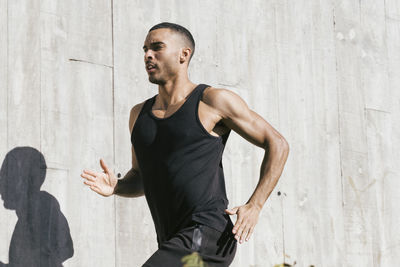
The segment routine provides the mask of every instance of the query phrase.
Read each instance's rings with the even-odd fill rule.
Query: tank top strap
[[[196,97],[194,97],[195,101],[196,101],[196,106],[200,100],[202,100],[204,90],[209,87],[210,87],[210,85],[204,84],[199,84],[196,89]]]
[[[143,114],[151,111],[152,107],[153,104],[157,95],[155,95],[152,97],[147,99],[144,104],[142,108],[140,114],[139,112],[139,116]]]
[[[183,113],[189,114],[187,115],[189,116],[196,116],[199,103],[200,102],[202,98],[203,92],[209,85],[205,84],[198,84],[195,89],[191,92],[188,98],[181,108],[182,110],[183,108]],[[193,122],[195,122],[197,117],[193,117]]]

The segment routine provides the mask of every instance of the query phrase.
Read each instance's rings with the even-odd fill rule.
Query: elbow
[[[278,151],[282,152],[282,153],[287,155],[289,152],[289,144],[285,138],[281,136],[279,136],[272,141],[274,142],[268,142],[264,143],[266,144],[265,148],[268,149],[272,146],[275,148],[272,148],[276,151]]]
[[[285,159],[287,159],[289,152],[290,148],[289,150],[289,145],[286,139],[282,137],[281,137],[279,142],[279,146]]]
[[[289,144],[285,138],[283,137],[281,137],[279,143],[280,141],[280,145],[284,151],[285,150],[287,152],[289,152]]]

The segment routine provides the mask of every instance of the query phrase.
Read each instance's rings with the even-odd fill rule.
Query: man
[[[188,78],[188,66],[195,50],[195,43],[189,31],[180,25],[165,22],[153,26],[149,31],[144,43],[144,60],[150,83],[158,84],[158,94],[133,107],[130,113],[129,123],[132,146],[132,169],[119,181],[101,158],[100,164],[105,173],[84,170],[81,176],[85,179],[84,183],[94,191],[104,196],[117,195],[128,197],[137,197],[145,195],[156,228],[158,249],[143,266],[181,266],[189,256],[198,256],[198,261],[211,266],[227,266],[232,262],[236,252],[237,242],[248,241],[254,230],[262,207],[275,186],[281,174],[288,155],[289,147],[284,137],[259,115],[250,109],[238,95],[229,90],[211,87],[205,84],[194,84]],[[222,154],[231,129],[255,145],[265,149],[265,155],[261,166],[260,179],[253,194],[244,205],[227,209],[228,201],[226,195],[222,163]],[[237,219],[234,226],[229,216],[237,214]]]

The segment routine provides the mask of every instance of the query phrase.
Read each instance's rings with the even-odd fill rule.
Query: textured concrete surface
[[[157,87],[148,82],[143,62],[142,44],[149,28],[162,21],[176,22],[188,28],[196,39],[196,52],[190,66],[190,78],[195,82],[233,90],[278,130],[289,142],[291,151],[281,179],[263,209],[254,233],[249,242],[240,245],[232,266],[271,266],[285,262],[299,266],[400,266],[400,232],[396,229],[400,223],[399,195],[400,181],[400,5],[397,0],[267,1],[171,1],[92,0],[88,1],[14,0],[0,0],[0,156],[2,167],[0,189],[3,203],[0,207],[0,263],[16,263],[15,255],[33,265],[54,247],[60,248],[57,254],[64,266],[140,266],[157,248],[154,227],[145,199],[102,198],[84,186],[79,175],[83,167],[100,170],[99,158],[103,157],[116,173],[126,174],[130,167],[130,139],[128,125],[129,112],[132,106],[157,93]],[[231,207],[245,204],[257,184],[263,152],[232,132],[224,156],[227,192]],[[39,151],[34,155],[42,155],[47,166],[40,194],[30,183],[17,182],[17,177],[35,181],[32,156],[16,156],[10,161],[5,157],[17,147],[24,147],[22,151]],[[27,202],[33,204],[25,209],[16,208]],[[70,238],[72,243],[58,241]]]

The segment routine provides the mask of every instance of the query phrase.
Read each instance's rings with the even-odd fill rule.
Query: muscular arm
[[[233,130],[253,144],[264,149],[265,153],[260,170],[260,179],[253,193],[247,203],[252,203],[259,209],[261,209],[274,188],[282,172],[288,156],[289,146],[285,138],[257,113],[251,110],[243,100],[236,94],[230,90],[222,89],[210,88],[203,98],[205,103],[212,107],[218,115],[223,123],[229,128]]]
[[[132,167],[126,174],[122,179],[119,179],[117,184],[114,189],[114,194],[125,197],[139,197],[144,195],[143,185],[141,176],[139,171],[139,167],[137,161],[133,145],[131,146],[132,160]],[[144,103],[139,104],[134,106],[131,110],[130,114],[129,125],[130,133],[132,134],[133,127],[139,113]]]
[[[233,228],[232,232],[240,243],[248,241],[257,223],[261,209],[276,185],[281,174],[288,156],[289,146],[284,137],[259,115],[247,107],[247,105],[238,95],[231,91],[223,89],[208,88],[203,98],[205,103],[212,109],[216,115],[216,120],[233,130],[250,142],[264,149],[265,153],[260,170],[260,177],[257,185],[253,193],[245,205],[239,206],[224,211],[230,215],[237,214],[237,219]]]

